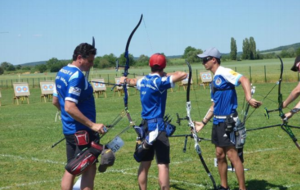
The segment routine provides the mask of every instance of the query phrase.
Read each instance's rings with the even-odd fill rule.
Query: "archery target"
[[[106,85],[104,83],[104,79],[92,79],[93,82],[92,83],[94,90],[95,91],[105,91],[106,89]]]
[[[29,92],[28,91],[28,86],[16,86],[15,89],[17,93]]]
[[[54,81],[42,81],[44,82],[40,82],[41,93],[42,95],[49,94],[53,94],[53,91],[55,87],[55,85]]]
[[[13,84],[14,88],[15,96],[26,96],[30,95],[30,93],[28,83],[15,83]]]
[[[211,82],[212,80],[212,76],[210,72],[200,72],[200,75],[202,82]]]
[[[42,87],[43,90],[46,91],[53,91],[54,85],[52,84],[43,84]]]

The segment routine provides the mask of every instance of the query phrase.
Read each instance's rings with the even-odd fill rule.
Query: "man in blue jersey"
[[[245,183],[244,170],[243,165],[238,155],[237,149],[235,147],[235,135],[233,128],[238,118],[237,111],[237,96],[235,87],[241,84],[243,88],[246,100],[252,107],[257,108],[262,104],[251,97],[251,90],[250,81],[242,75],[228,68],[220,66],[221,62],[221,53],[215,48],[209,48],[201,54],[197,55],[201,59],[205,69],[213,72],[214,76],[211,86],[211,96],[212,104],[207,113],[201,122],[195,122],[196,126],[196,131],[199,132],[213,117],[212,139],[212,143],[215,144],[216,150],[216,155],[218,163],[218,167],[221,183],[220,190],[229,190],[227,179],[227,162],[226,155],[234,166],[239,185],[240,190],[246,190]]]
[[[96,113],[92,87],[84,75],[83,71],[89,71],[93,64],[94,58],[96,54],[96,49],[91,45],[86,43],[82,43],[75,48],[73,55],[73,62],[70,64],[62,68],[57,74],[55,81],[56,88],[53,99],[53,103],[61,112],[61,117],[63,128],[63,132],[66,139],[67,162],[69,163],[80,151],[87,147],[90,147],[91,142],[99,139],[99,133],[103,134],[106,130],[105,126],[100,123],[96,123]],[[82,173],[81,184],[81,189],[88,190],[93,189],[96,170],[96,165],[95,163]],[[75,176],[65,170],[61,184],[61,190],[72,190]],[[77,133],[79,130],[80,134]]]
[[[142,190],[147,190],[147,178],[149,169],[155,154],[159,172],[158,176],[160,188],[165,190],[169,190],[169,174],[170,152],[170,147],[168,137],[163,120],[165,112],[167,96],[167,89],[174,87],[175,83],[184,79],[187,77],[187,73],[178,71],[173,73],[165,73],[164,69],[166,66],[166,59],[164,55],[158,53],[151,56],[149,61],[149,65],[151,68],[151,73],[138,80],[136,79],[127,79],[127,83],[133,86],[137,86],[137,88],[140,92],[140,96],[142,108],[142,112],[141,114],[143,121],[142,126],[146,128],[146,134],[141,146],[139,147],[143,149],[144,154],[135,156],[136,161],[140,162],[140,166],[138,172],[138,178],[139,188]],[[122,77],[119,81],[124,82],[125,77]]]

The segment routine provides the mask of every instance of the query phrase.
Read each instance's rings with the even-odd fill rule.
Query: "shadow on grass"
[[[180,190],[188,190],[185,188],[181,188],[180,185],[176,184],[172,184],[169,186],[173,189]],[[214,188],[212,187],[209,189],[207,190],[214,190]],[[198,187],[197,189],[199,189]]]
[[[281,190],[287,190],[288,188],[281,185],[277,185],[269,183],[265,180],[248,180],[246,186],[247,186],[247,190],[267,190],[275,188]]]

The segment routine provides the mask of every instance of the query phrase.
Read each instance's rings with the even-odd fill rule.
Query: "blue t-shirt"
[[[141,117],[146,120],[156,119],[159,118],[164,118],[167,96],[167,90],[172,87],[174,87],[174,84],[172,80],[172,76],[166,76],[162,77],[157,74],[150,74],[146,76],[137,81],[137,88],[140,92],[140,97],[142,108]],[[155,126],[150,125],[152,126],[148,126],[149,131],[155,130]],[[159,130],[163,130],[164,126],[163,125],[159,125]]]
[[[75,103],[80,111],[88,118],[93,122],[96,122],[96,116],[95,103],[93,95],[93,89],[86,79],[82,71],[77,67],[73,65],[69,64],[61,69],[57,74],[55,81],[55,85],[56,87],[53,95],[58,97],[61,110],[61,114],[63,129],[63,133],[67,135],[74,134],[76,131],[83,130],[91,131],[91,129],[78,122],[71,117],[64,109],[65,101],[70,101]]]
[[[225,116],[230,115],[230,114],[235,112],[237,108],[237,95],[234,87],[239,85],[238,81],[242,76],[242,75],[236,72],[231,69],[222,67],[223,66],[219,66],[213,78],[213,80],[211,86],[211,98],[214,103],[214,115],[217,116]],[[218,124],[220,122],[224,122],[224,119],[220,119],[214,118],[213,122],[214,124]]]

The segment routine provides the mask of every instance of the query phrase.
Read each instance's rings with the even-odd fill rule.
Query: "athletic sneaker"
[[[219,185],[218,190],[230,190],[229,186],[228,188],[226,188],[222,187],[224,186],[220,186]]]

